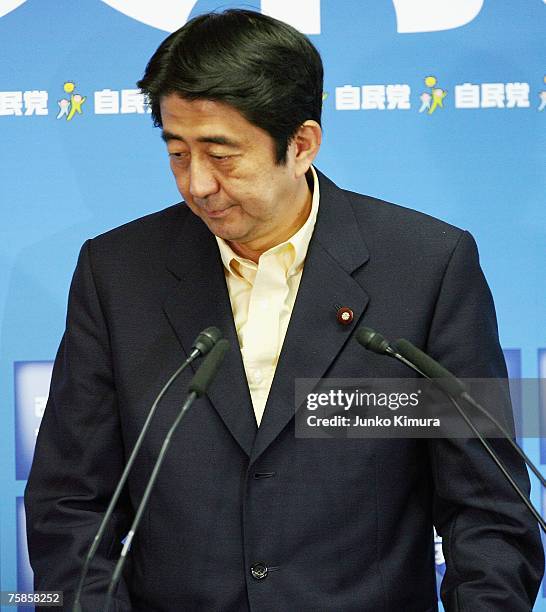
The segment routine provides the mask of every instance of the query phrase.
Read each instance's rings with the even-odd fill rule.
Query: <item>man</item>
[[[278,612],[436,610],[433,523],[443,537],[447,568],[442,597],[448,610],[530,610],[542,575],[542,551],[535,523],[476,440],[302,439],[294,432],[294,381],[298,378],[406,377],[412,374],[395,362],[363,351],[352,336],[362,323],[393,337],[406,337],[460,376],[505,377],[491,296],[479,267],[475,245],[468,233],[421,214],[340,189],[311,166],[321,142],[322,66],[318,53],[306,38],[286,24],[250,11],[233,10],[198,17],[167,38],[153,56],[139,85],[150,99],[154,121],[162,128],[176,182],[185,202],[112,231],[84,244],[71,288],[66,331],[55,364],[53,380],[26,495],[30,553],[38,589],[63,589],[69,607],[85,554],[154,397],[187,353],[201,328],[217,325],[233,346],[207,396],[188,413],[160,472],[116,599],[117,610],[166,611]],[[100,610],[109,577],[162,441],[179,408],[190,377],[188,371],[164,398],[85,586],[84,609]],[[493,445],[522,487],[529,487],[524,468],[503,442]],[[506,405],[499,416],[510,422]]]

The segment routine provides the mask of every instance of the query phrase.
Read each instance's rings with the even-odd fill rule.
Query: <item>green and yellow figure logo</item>
[[[64,115],[67,121],[71,121],[76,113],[82,115],[82,106],[86,99],[86,98],[75,92],[75,82],[69,81],[64,83],[63,89],[65,93],[70,95],[70,99],[64,98],[58,101],[59,108],[59,112],[56,119],[61,119]]]
[[[542,90],[544,91],[539,92],[540,104],[538,108],[538,111],[543,111],[546,107],[546,90]],[[543,80],[546,85],[546,76],[544,76]]]
[[[421,105],[419,112],[421,113],[427,110],[427,114],[432,114],[438,107],[443,108],[443,101],[447,94],[447,91],[437,87],[437,79],[433,76],[427,76],[424,80],[425,85],[430,89],[430,92],[425,91],[420,95]]]

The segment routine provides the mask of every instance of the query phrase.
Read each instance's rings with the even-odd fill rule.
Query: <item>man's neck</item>
[[[302,203],[298,207],[297,203],[294,208],[299,211],[290,226],[282,229],[277,236],[268,236],[266,240],[260,239],[246,243],[240,243],[233,241],[227,241],[234,252],[239,256],[257,263],[262,254],[275,246],[286,241],[294,235],[305,223],[310,213],[312,205],[312,181],[310,186],[308,182],[305,178],[302,182],[301,196],[299,194],[296,200]]]

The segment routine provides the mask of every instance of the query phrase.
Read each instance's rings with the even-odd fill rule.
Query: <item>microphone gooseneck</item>
[[[177,378],[198,356],[208,354],[223,335],[217,327],[208,327],[199,334],[192,345],[192,350],[189,356],[171,376],[154,400],[140,433],[130,455],[95,536],[84,561],[75,595],[72,612],[81,612],[81,605],[80,601],[85,580],[87,576],[91,562],[95,556],[108,524],[128,477],[145,436],[149,428],[157,407],[162,398]]]
[[[185,414],[195,400],[205,394],[218,371],[229,347],[229,342],[222,338],[214,346],[201,365],[192,379],[188,387],[189,393],[176,419],[166,435],[136,513],[132,524],[126,538],[120,555],[112,574],[107,593],[103,611],[108,612],[114,592],[121,577],[123,568],[133,540],[142,517],[165,456],[173,435]]]
[[[484,415],[489,421],[493,423],[537,477],[543,486],[546,486],[546,481],[536,466],[513,439],[503,426],[482,406],[472,398],[464,384],[445,368],[406,339],[399,339],[390,343],[380,334],[369,328],[361,328],[357,331],[356,339],[364,348],[380,354],[385,354],[398,360],[419,374],[432,381],[443,391],[501,471],[511,486],[527,507],[539,524],[543,532],[546,533],[546,523],[540,514],[506,469],[490,445],[476,428],[459,404],[455,398],[462,398]]]

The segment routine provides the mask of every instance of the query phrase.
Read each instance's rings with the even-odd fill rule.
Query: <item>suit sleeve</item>
[[[48,402],[38,436],[34,458],[25,494],[29,555],[35,578],[35,590],[64,590],[64,610],[71,608],[84,558],[95,534],[123,468],[124,456],[107,326],[94,282],[88,241],[82,248],[70,290],[66,329],[55,361]],[[109,578],[120,548],[120,542],[128,529],[130,513],[126,496],[122,496],[119,506],[104,537],[86,580],[82,605],[84,611],[102,609]],[[128,593],[122,581],[115,600],[117,611],[130,610]]]
[[[443,439],[429,442],[435,485],[434,515],[436,528],[443,539],[446,572],[440,591],[447,612],[472,612],[479,610],[526,612],[532,609],[543,573],[544,561],[540,536],[536,522],[477,439]],[[438,297],[426,349],[429,354],[461,378],[506,378],[506,369],[498,338],[496,319],[492,297],[480,267],[476,245],[471,235],[463,232],[449,260]],[[505,440],[491,438],[490,443],[521,488],[528,494],[531,488],[524,464]],[[505,393],[505,401],[491,405],[485,398],[482,403],[513,431],[513,422],[509,397]]]

